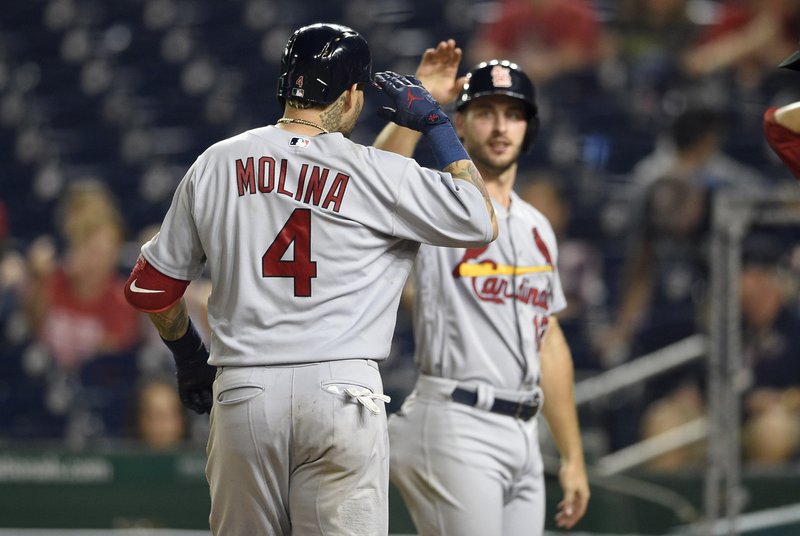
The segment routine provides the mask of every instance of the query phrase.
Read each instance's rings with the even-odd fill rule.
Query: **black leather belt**
[[[514,417],[522,420],[527,421],[536,416],[540,407],[540,397],[534,396],[529,399],[522,401],[514,401],[497,398],[495,398],[492,406],[489,411],[496,413]],[[477,404],[478,396],[477,392],[457,387],[453,392],[451,396],[453,401],[474,407]]]

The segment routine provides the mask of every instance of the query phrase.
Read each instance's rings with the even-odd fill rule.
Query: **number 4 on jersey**
[[[311,280],[317,277],[316,262],[311,261],[311,246],[310,241],[311,219],[311,211],[307,209],[295,209],[263,256],[262,261],[262,277],[283,277],[294,278],[294,296],[299,297],[311,297]],[[294,252],[293,260],[283,260],[283,256],[292,244]]]

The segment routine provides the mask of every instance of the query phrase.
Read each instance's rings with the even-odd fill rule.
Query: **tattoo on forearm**
[[[491,206],[491,202],[483,180],[479,172],[471,160],[460,160],[450,164],[444,168],[444,172],[449,172],[455,178],[466,180],[476,186],[479,190],[488,206]]]
[[[160,313],[150,313],[149,317],[163,339],[168,340],[176,340],[185,334],[188,327],[188,323],[189,317],[185,302],[182,298],[176,305],[167,310]]]

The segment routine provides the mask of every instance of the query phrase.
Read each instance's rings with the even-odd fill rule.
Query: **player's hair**
[[[302,110],[313,109],[324,109],[327,105],[321,105],[310,101],[288,98],[290,99],[286,99],[286,103],[289,107]]]

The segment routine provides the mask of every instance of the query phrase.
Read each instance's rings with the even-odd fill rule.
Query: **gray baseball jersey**
[[[158,235],[142,248],[143,256],[159,271],[176,279],[190,280],[199,277],[207,266],[214,289],[209,299],[209,319],[212,331],[210,364],[218,366],[244,366],[299,363],[354,358],[384,359],[388,354],[401,291],[420,243],[466,247],[491,241],[492,225],[479,189],[448,174],[420,167],[412,160],[352,142],[338,132],[306,138],[272,126],[258,128],[213,145],[196,160],[180,184]]]
[[[499,228],[498,239],[487,246],[469,249],[421,246],[414,270],[416,357],[420,373],[415,389],[398,412],[389,418],[391,479],[399,489],[421,536],[456,534],[464,536],[529,536],[543,532],[545,503],[543,469],[535,418],[527,421],[489,411],[496,399],[519,401],[536,390],[539,377],[539,349],[551,315],[566,305],[556,266],[558,249],[552,228],[543,215],[513,193],[510,209],[494,204]],[[451,396],[458,387],[476,392],[476,407],[456,402]]]
[[[557,270],[557,243],[550,224],[540,212],[512,192],[512,202],[509,210],[494,204],[500,230],[497,240],[487,246],[471,249],[421,246],[413,274],[416,300],[415,317],[416,358],[421,373],[468,382],[488,383],[496,388],[522,390],[531,388],[538,382],[539,372],[538,350],[550,315],[564,308],[566,303]]]

